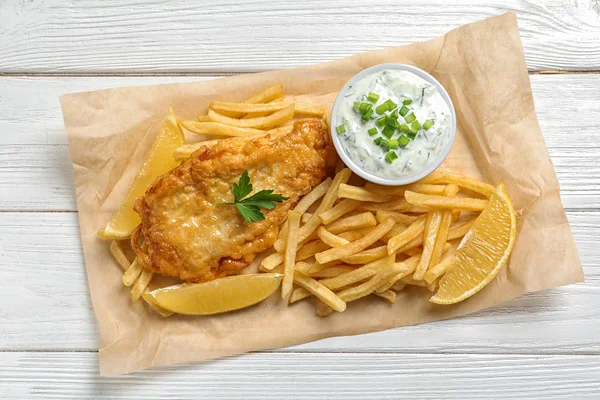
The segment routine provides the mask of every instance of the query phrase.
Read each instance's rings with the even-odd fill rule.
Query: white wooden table
[[[406,0],[360,1],[226,0],[209,2],[172,1],[34,1],[0,0],[0,398],[106,399],[211,398],[231,399],[338,398],[392,399],[401,398],[600,398],[600,111],[600,0],[479,1],[469,0],[413,2]],[[323,62],[362,51],[428,39],[463,24],[510,10],[516,10],[529,69],[538,115],[562,188],[562,197],[584,266],[587,282],[527,296],[469,317],[355,337],[335,338],[300,346],[193,365],[162,368],[111,379],[99,377],[97,362],[98,334],[90,302],[80,244],[71,167],[58,99],[62,93],[120,86],[186,81]]]

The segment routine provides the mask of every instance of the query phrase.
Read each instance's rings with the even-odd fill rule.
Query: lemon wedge
[[[439,304],[453,304],[462,301],[475,294],[489,283],[497,274],[508,259],[514,245],[516,234],[516,219],[513,206],[504,190],[504,186],[500,184],[492,195],[488,204],[460,243],[448,272],[440,279],[438,292],[430,298],[431,302]]]
[[[182,284],[159,289],[143,294],[150,302],[158,305],[164,309],[180,314],[189,315],[209,315],[236,310],[250,306],[260,302],[272,294],[280,285],[283,275],[275,273],[264,273],[259,274],[249,274],[226,277],[199,284]]]
[[[183,145],[185,141],[184,135],[171,107],[170,111],[163,124],[161,130],[157,136],[150,150],[144,163],[134,181],[124,201],[117,212],[108,223],[105,228],[98,231],[98,236],[104,239],[120,239],[127,238],[132,232],[141,222],[139,215],[132,209],[137,198],[143,196],[148,188],[158,176],[162,175],[179,165],[179,164],[173,157],[174,150]]]

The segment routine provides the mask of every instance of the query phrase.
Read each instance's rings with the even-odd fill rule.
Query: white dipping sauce
[[[345,132],[338,135],[344,151],[361,168],[382,178],[397,178],[416,174],[430,166],[449,143],[451,118],[449,107],[435,86],[411,72],[396,70],[385,70],[364,77],[350,87],[338,109],[337,124],[344,124]],[[377,106],[389,99],[401,109],[404,100],[412,100],[408,107],[422,126],[427,119],[434,123],[427,129],[422,128],[416,131],[416,136],[404,147],[394,150],[399,156],[391,162],[386,161],[386,155],[389,151],[374,143],[375,138],[389,139],[381,135],[382,127],[376,124],[376,119],[381,117],[375,110]],[[354,110],[354,102],[369,102],[373,104],[373,118],[367,121],[361,120],[361,113]],[[412,113],[410,112],[403,117],[398,115],[398,124],[412,125],[404,120]],[[369,93],[376,93],[380,98],[375,102],[370,102],[367,97]],[[397,139],[406,133],[396,129],[391,139]],[[379,134],[370,136],[367,130],[376,127]],[[388,111],[381,115],[388,115],[393,111]]]

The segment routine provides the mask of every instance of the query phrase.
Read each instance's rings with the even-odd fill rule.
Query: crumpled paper
[[[256,350],[294,345],[333,336],[358,334],[455,317],[496,305],[526,293],[581,281],[584,275],[559,195],[559,185],[537,120],[515,13],[506,14],[460,27],[443,36],[422,43],[370,52],[319,65],[200,82],[111,89],[66,95],[60,98],[73,163],[82,240],[91,297],[100,329],[100,369],[102,375],[113,376],[159,365],[197,361]],[[366,298],[325,319],[316,317],[313,303],[306,301],[289,306],[276,295],[256,306],[227,314],[205,317],[175,316],[165,319],[148,308],[142,300],[132,305],[128,291],[121,283],[121,270],[111,258],[107,243],[96,238],[96,231],[105,225],[122,201],[158,131],[170,104],[180,118],[193,119],[206,109],[210,100],[239,100],[271,84],[282,83],[288,94],[301,101],[332,106],[337,92],[351,76],[370,66],[391,62],[409,63],[428,71],[445,86],[455,105],[458,121],[457,140],[442,168],[480,178],[494,184],[504,182],[518,216],[518,235],[510,261],[489,285],[474,297],[454,306],[441,306],[428,303],[429,293],[416,288],[403,291],[394,306],[379,299]]]

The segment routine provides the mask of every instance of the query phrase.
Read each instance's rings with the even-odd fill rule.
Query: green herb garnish
[[[398,158],[398,157],[397,153],[393,151],[389,151],[386,155],[385,158],[386,162],[387,162],[391,164],[393,161],[394,160]]]
[[[247,170],[245,170],[242,174],[237,184],[233,184],[234,201],[217,203],[219,205],[235,205],[238,210],[245,220],[249,223],[256,221],[264,220],[266,218],[259,208],[270,209],[276,208],[275,202],[280,203],[289,198],[279,194],[274,194],[272,190],[263,190],[259,191],[253,195],[243,199],[251,193],[253,188]]]
[[[430,120],[426,120],[423,125],[423,127],[426,131],[427,130],[432,126],[433,126],[434,122]]]
[[[379,100],[380,96],[380,95],[373,92],[370,92],[367,96],[368,100],[374,103],[375,103]]]
[[[416,117],[414,113],[412,113],[406,116],[405,117],[406,122],[409,123],[410,123],[416,120]]]
[[[374,136],[378,134],[378,132],[377,128],[374,127],[368,130],[367,131],[370,136]]]
[[[410,141],[410,140],[407,136],[401,135],[398,140],[399,144],[401,147],[405,147]]]
[[[341,124],[336,127],[336,131],[338,134],[342,134],[346,132],[346,129],[344,124]]]

